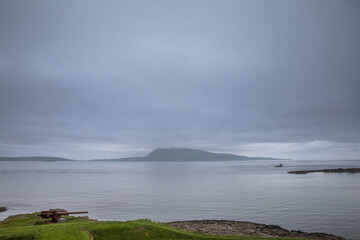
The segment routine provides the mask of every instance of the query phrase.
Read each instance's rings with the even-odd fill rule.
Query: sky
[[[266,156],[308,160],[325,159],[360,159],[360,2],[348,0],[283,1],[253,0],[210,0],[94,1],[0,0],[0,156],[53,156],[81,159],[111,158],[146,155],[155,148],[183,147],[251,156]]]

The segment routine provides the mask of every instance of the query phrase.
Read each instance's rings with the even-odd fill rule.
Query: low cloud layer
[[[358,159],[360,144],[360,65],[360,28],[360,4],[356,1],[224,1],[104,1],[63,1],[59,2],[39,1],[7,1],[0,4],[0,156],[49,155],[85,159],[144,155],[155,147],[190,147],[219,152],[231,152],[250,155],[314,159],[339,158]]]

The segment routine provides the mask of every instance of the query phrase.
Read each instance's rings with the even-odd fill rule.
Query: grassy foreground
[[[280,240],[291,239],[289,238],[264,238],[260,237],[214,236],[206,235],[184,231],[159,223],[152,222],[148,220],[141,220],[121,222],[119,221],[98,221],[84,220],[72,217],[68,217],[68,221],[62,223],[52,224],[45,224],[49,221],[38,218],[37,213],[14,216],[6,220],[0,222],[0,240],[46,240],[61,240],[65,239],[74,240],[112,240],[125,239],[132,240],[155,239],[159,240],[172,239],[177,239],[206,240],[215,239],[224,240],[228,239],[247,240]]]

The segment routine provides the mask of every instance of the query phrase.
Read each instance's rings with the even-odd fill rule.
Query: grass
[[[141,220],[121,222],[119,221],[98,221],[85,220],[72,217],[68,217],[68,221],[62,223],[52,224],[44,224],[49,221],[38,218],[37,213],[14,216],[5,220],[0,222],[0,240],[88,240],[140,240],[150,239],[163,240],[167,240],[171,239],[182,240],[212,240],[216,239],[221,240],[276,240],[295,239],[293,238],[276,238],[254,237],[224,236],[214,236],[197,233],[189,232],[174,228],[164,224],[153,222],[149,220]]]

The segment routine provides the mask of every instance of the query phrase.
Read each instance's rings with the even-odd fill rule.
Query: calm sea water
[[[64,208],[70,211],[89,211],[89,217],[101,220],[125,220],[147,218],[158,221],[165,221],[199,219],[222,219],[248,221],[279,225],[288,229],[333,233],[351,239],[360,239],[360,174],[315,173],[304,175],[286,174],[291,170],[334,168],[339,167],[360,167],[360,161],[282,161],[284,168],[274,168],[278,161],[256,161],[203,162],[0,162],[0,206],[7,206],[9,210],[0,214],[0,220],[10,215],[45,210],[51,208]]]

